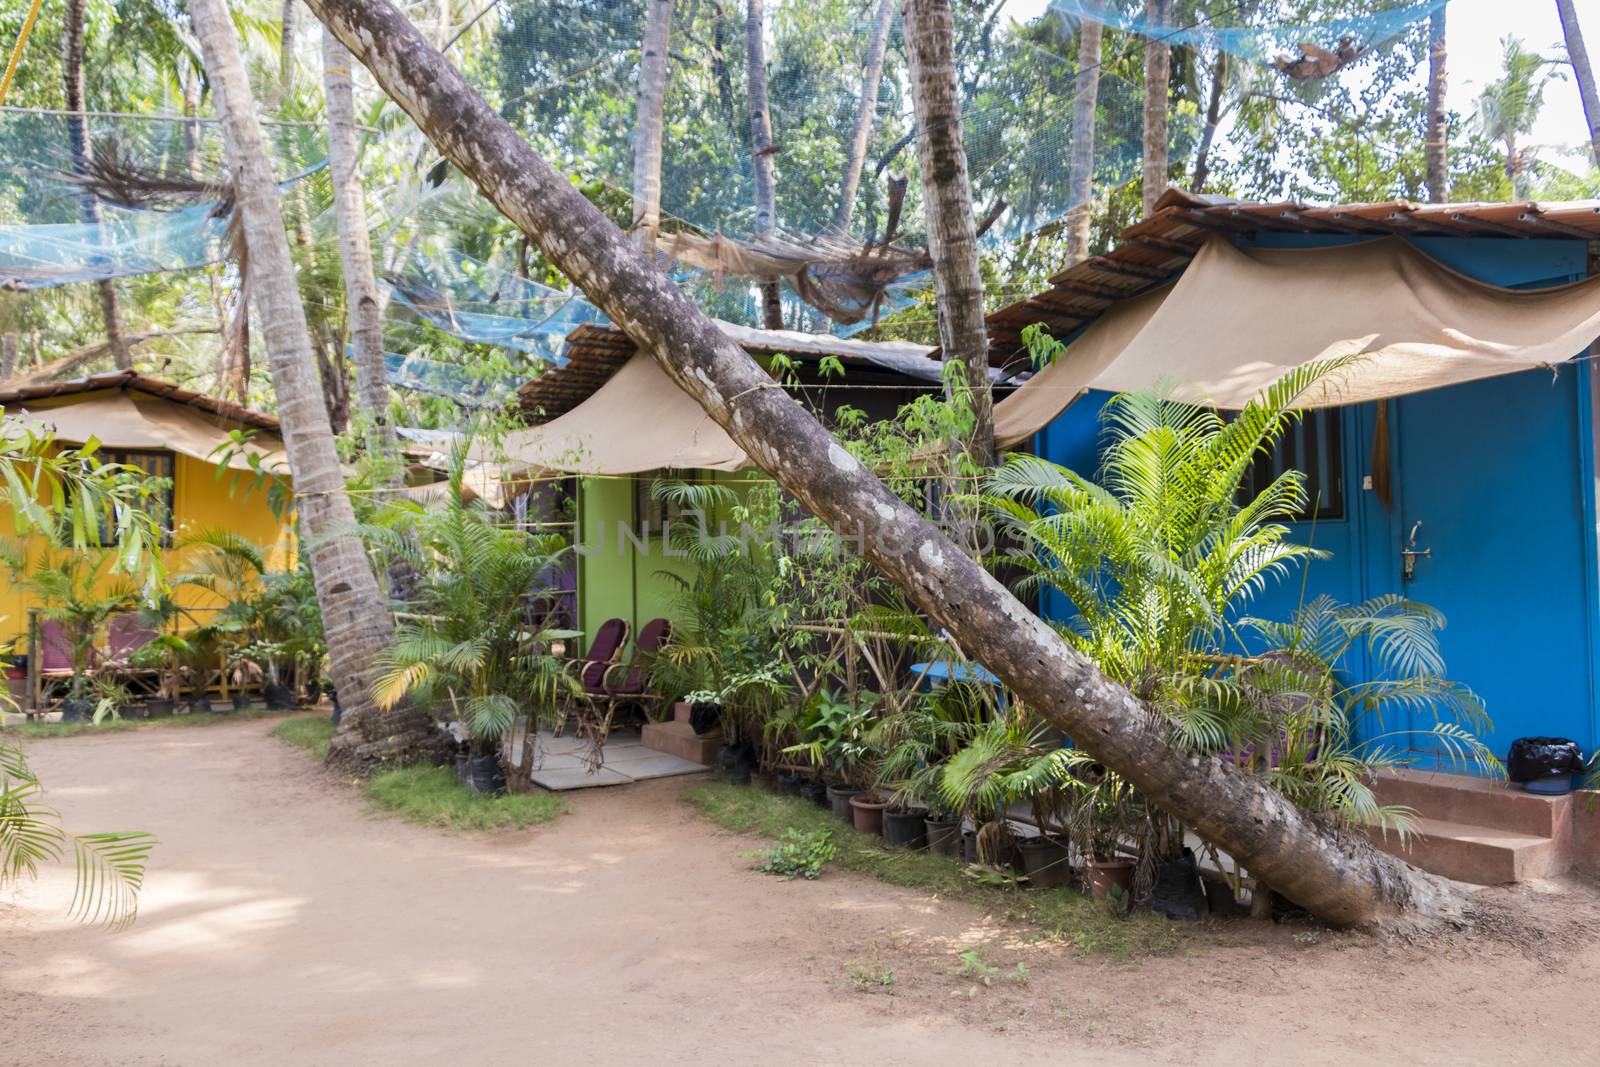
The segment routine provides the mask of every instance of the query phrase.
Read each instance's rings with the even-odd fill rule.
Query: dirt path
[[[748,841],[713,830],[678,801],[679,781],[574,796],[574,814],[536,831],[482,838],[453,837],[380,817],[256,723],[31,742],[28,749],[52,799],[75,828],[149,828],[162,838],[136,927],[120,935],[74,927],[62,918],[70,870],[0,904],[0,1064],[333,1064],[471,1062],[616,1063],[969,1063],[978,1055],[1106,1063],[1578,1063],[1591,1061],[1600,945],[1525,953],[1460,945],[1400,949],[1331,933],[1308,945],[1272,928],[1242,923],[1204,931],[1177,957],[1122,964],[1030,943],[972,911],[835,871],[816,883],[784,883],[749,872]],[[977,945],[997,971],[991,986],[957,973],[960,948]],[[857,972],[894,978],[864,989],[851,978]],[[1029,980],[1004,977],[1023,961]]]

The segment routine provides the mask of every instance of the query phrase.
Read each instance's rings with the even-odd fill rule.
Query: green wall
[[[578,486],[580,542],[587,554],[579,559],[579,626],[588,638],[607,618],[620,617],[630,622],[634,634],[651,619],[671,615],[675,586],[661,572],[668,571],[692,580],[694,567],[689,560],[665,554],[658,531],[652,539],[647,553],[640,553],[635,542],[621,535],[634,524],[633,481],[626,478],[580,478]]]

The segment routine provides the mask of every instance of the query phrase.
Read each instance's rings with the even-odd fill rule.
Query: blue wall
[[[1362,482],[1370,470],[1376,404],[1342,409],[1344,517],[1294,526],[1293,537],[1333,553],[1300,575],[1270,590],[1251,608],[1253,614],[1285,618],[1300,601],[1325,593],[1347,603],[1384,593],[1400,593],[1442,609],[1448,620],[1442,639],[1448,673],[1483,696],[1495,728],[1484,738],[1502,758],[1513,737],[1553,733],[1577,739],[1590,751],[1600,737],[1596,723],[1595,650],[1600,588],[1595,559],[1595,516],[1589,366],[1578,362],[1551,371],[1532,371],[1400,398],[1389,403],[1394,509],[1386,511]],[[1587,248],[1577,241],[1420,238],[1416,247],[1461,273],[1501,286],[1533,288],[1575,280],[1586,270]],[[1099,412],[1107,395],[1090,393],[1041,431],[1035,444],[1039,454],[1087,474],[1098,468]],[[1419,561],[1413,582],[1401,582],[1399,554],[1406,531],[1420,519],[1418,546],[1433,549],[1433,556]],[[1259,246],[1302,247],[1360,239],[1305,235],[1264,235]],[[1431,716],[1409,724],[1392,718],[1358,724],[1364,737],[1431,725]],[[1063,618],[1070,609],[1053,593],[1040,606],[1048,617]],[[1426,763],[1428,745],[1411,741]]]

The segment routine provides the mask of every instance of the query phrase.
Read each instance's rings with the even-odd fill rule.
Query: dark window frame
[[[159,545],[163,548],[171,548],[174,542],[175,514],[175,496],[177,477],[177,455],[173,450],[134,448],[101,448],[96,454],[100,462],[135,468],[152,478],[163,478],[167,484],[155,497],[164,508],[164,516],[157,516],[161,534]],[[98,535],[99,548],[117,547],[116,527],[110,516],[101,519]],[[152,471],[148,461],[166,465],[166,472]]]
[[[1342,521],[1347,518],[1344,456],[1343,451],[1343,408],[1310,409],[1291,423],[1273,451],[1256,457],[1240,486],[1240,502],[1250,501],[1285,470],[1298,469],[1304,473],[1307,496],[1306,507],[1288,520],[1294,522]]]

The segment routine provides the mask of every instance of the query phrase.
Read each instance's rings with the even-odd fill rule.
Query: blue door
[[[1557,376],[1537,370],[1392,400],[1391,452],[1395,491],[1392,513],[1368,506],[1368,578],[1372,592],[1393,591],[1440,609],[1448,620],[1441,641],[1448,675],[1471,686],[1483,700],[1494,726],[1483,738],[1503,760],[1511,740],[1524,735],[1563,735],[1591,748],[1595,740],[1592,677],[1591,603],[1595,594],[1592,553],[1595,532],[1583,458],[1589,434],[1579,408],[1580,386],[1587,386],[1587,373],[1569,364]],[[1412,729],[1430,730],[1433,717],[1419,713],[1411,718]],[[1421,740],[1413,744],[1426,762],[1437,754]]]

